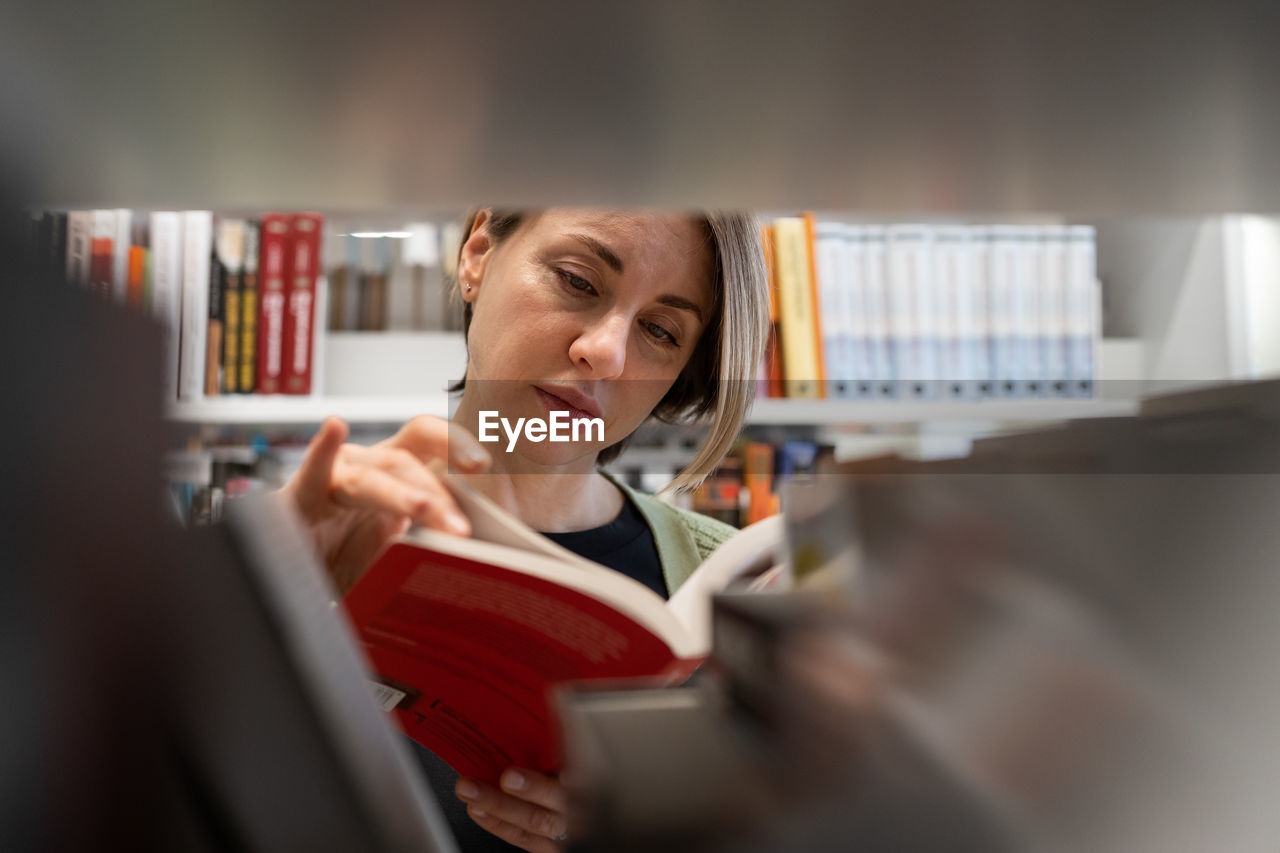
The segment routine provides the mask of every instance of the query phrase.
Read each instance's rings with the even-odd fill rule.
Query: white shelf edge
[[[765,399],[756,399],[747,421],[753,425],[899,424],[917,422],[960,421],[989,422],[1037,422],[1099,417],[1117,417],[1135,414],[1139,408],[1136,400],[1034,398],[1011,400],[986,400],[967,402],[943,401],[882,401]]]
[[[337,416],[353,424],[384,423],[400,423],[422,414],[448,417],[448,397],[443,393],[437,396],[408,396],[398,397],[376,396],[305,396],[293,397],[278,395],[209,398],[198,401],[174,403],[167,408],[167,417],[172,423],[195,425],[299,425],[318,424],[330,416]]]
[[[1038,422],[1136,414],[1137,400],[1098,398],[1036,398],[969,401],[831,400],[757,399],[748,419],[749,426],[818,426],[961,422]],[[373,395],[367,383],[348,381],[335,390],[343,392],[359,385],[365,394],[226,396],[169,405],[166,416],[173,423],[187,425],[252,425],[275,426],[314,425],[334,414],[354,424],[399,424],[423,413],[447,418],[450,405],[446,393]],[[323,346],[326,355],[339,354],[344,368],[358,363],[361,370],[379,370],[377,385],[401,387],[407,384],[441,386],[466,363],[461,332],[328,333]],[[1141,343],[1135,340],[1101,339],[1099,379],[1126,379],[1140,375]],[[387,376],[388,360],[411,367],[404,375]],[[423,378],[422,370],[444,365],[440,377]],[[335,371],[339,365],[326,359]]]

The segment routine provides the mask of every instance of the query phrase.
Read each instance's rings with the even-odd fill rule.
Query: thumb
[[[338,417],[329,417],[323,423],[311,442],[294,479],[294,490],[299,499],[309,501],[326,497],[329,493],[335,459],[349,433],[348,425]]]

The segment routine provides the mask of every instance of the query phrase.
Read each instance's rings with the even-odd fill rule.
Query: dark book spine
[[[205,396],[218,396],[221,386],[222,348],[223,340],[225,275],[223,266],[215,250],[210,257],[210,269],[208,315],[205,370]]]
[[[238,392],[241,324],[242,312],[242,272],[229,268],[225,268],[224,305],[223,375],[222,388],[224,393],[234,393]]]
[[[31,241],[29,245],[31,252],[29,269],[32,274],[47,282],[55,281],[64,276],[67,232],[67,214],[59,212],[44,212],[30,219],[32,227]]]

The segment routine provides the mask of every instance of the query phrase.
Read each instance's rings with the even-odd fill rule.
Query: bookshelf
[[[463,373],[466,353],[460,332],[399,332],[357,333],[329,331],[318,338],[316,393],[309,396],[263,395],[244,396],[232,395],[170,405],[166,413],[172,423],[185,426],[295,427],[316,425],[332,414],[355,424],[382,425],[397,424],[422,413],[448,417],[450,400],[443,389]],[[1140,383],[1141,343],[1133,340],[1103,340],[1099,348],[1100,395],[1096,398],[1060,398],[994,399],[971,401],[884,401],[757,399],[750,414],[750,425],[781,426],[897,425],[934,422],[1026,423],[1133,414],[1137,403],[1136,394],[1111,400],[1106,395],[1114,383],[1135,392]]]

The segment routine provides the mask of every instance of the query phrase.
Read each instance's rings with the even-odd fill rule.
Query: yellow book
[[[821,336],[812,248],[813,224],[811,213],[799,216],[778,218],[774,224],[774,255],[778,284],[782,361],[788,397],[817,399],[824,396],[824,376],[821,349]]]

